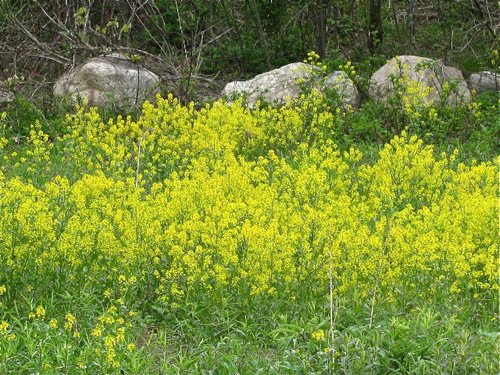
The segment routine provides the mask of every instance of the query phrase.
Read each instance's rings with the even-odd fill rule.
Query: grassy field
[[[171,96],[143,106],[142,112],[133,116],[108,116],[93,108],[80,108],[57,120],[57,132],[41,120],[13,128],[13,113],[3,113],[0,126],[0,374],[498,374],[499,237],[498,194],[498,98],[484,96],[453,110],[425,104],[418,97],[386,107],[367,104],[359,111],[343,111],[329,98],[314,91],[279,109],[264,105],[251,110],[238,101],[230,105],[220,100],[200,108],[181,105]]]

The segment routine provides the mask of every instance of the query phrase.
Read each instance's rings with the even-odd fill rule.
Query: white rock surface
[[[475,90],[479,94],[485,92],[500,92],[500,74],[487,71],[476,73],[471,74],[467,82],[470,90]]]
[[[373,74],[370,81],[369,94],[371,99],[379,102],[387,100],[388,96],[394,95],[395,91],[394,85],[391,76],[396,77],[408,77],[410,81],[415,81],[422,84],[421,89],[433,88],[424,100],[431,101],[438,102],[443,91],[443,85],[447,82],[452,85],[457,81],[457,88],[450,93],[447,99],[449,106],[471,101],[471,94],[461,72],[456,68],[445,66],[442,62],[428,58],[406,55],[392,59]]]
[[[76,102],[79,97],[86,99],[91,106],[105,106],[112,103],[120,108],[127,108],[141,104],[144,100],[153,99],[158,90],[160,79],[156,74],[138,66],[125,56],[116,53],[110,55],[93,58],[86,63],[71,70],[59,78],[54,85],[53,91],[55,96],[69,96]]]
[[[258,75],[252,79],[245,81],[235,81],[227,84],[222,94],[230,100],[238,96],[244,96],[248,105],[253,108],[259,99],[274,104],[283,104],[294,99],[298,98],[302,91],[301,87],[296,80],[303,79],[306,83],[312,76],[311,71],[317,70],[318,67],[299,62],[286,65],[277,69],[267,72]],[[318,88],[321,90],[327,88],[334,88],[338,90],[344,104],[348,104],[354,107],[359,104],[359,93],[351,80],[342,72],[336,72],[329,76],[325,83],[324,87]]]

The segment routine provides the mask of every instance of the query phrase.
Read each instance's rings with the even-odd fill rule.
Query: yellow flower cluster
[[[491,54],[491,57],[490,62],[492,67],[496,69],[498,66],[497,62],[499,61],[499,51],[498,49],[494,49]]]
[[[307,54],[307,58],[303,61],[304,63],[318,67],[321,72],[325,73],[327,69],[327,66],[320,61],[321,57],[314,51],[312,51]]]
[[[342,71],[347,74],[347,76],[351,77],[352,78],[356,76],[356,70],[354,66],[349,60],[345,65],[340,65],[339,68]]]
[[[9,325],[6,321],[2,321],[1,323],[0,321],[0,333],[1,335],[5,335],[7,333],[9,326]]]
[[[311,336],[314,340],[318,341],[322,341],[325,340],[325,332],[321,329],[319,329],[311,334]]]
[[[352,292],[368,297],[376,284],[387,300],[404,300],[412,296],[432,300],[443,294],[480,296],[498,290],[498,262],[497,163],[467,166],[455,163],[455,157],[434,156],[433,148],[404,133],[387,144],[373,165],[360,165],[361,153],[355,150],[341,154],[327,137],[334,131],[336,116],[326,109],[319,93],[314,93],[282,108],[245,108],[238,102],[228,105],[220,101],[196,111],[193,105],[183,106],[171,97],[158,99],[157,107],[146,103],[140,120],[119,117],[105,124],[94,109],[80,111],[68,119],[72,130],[52,147],[42,134],[36,133],[36,155],[51,155],[49,159],[60,157],[58,169],[31,181],[15,177],[0,179],[0,273],[10,276],[4,283],[19,282],[27,274],[41,277],[54,270],[67,270],[70,283],[102,282],[104,295],[109,299],[116,292],[123,294],[141,287],[160,302],[174,307],[196,294],[220,300],[238,294],[244,301],[260,294],[294,298],[327,293],[331,274],[337,297]],[[115,364],[114,349],[123,335],[116,329],[103,345],[110,364]],[[110,336],[104,331],[117,320],[110,311],[91,332],[93,337]],[[77,334],[77,320],[69,313],[64,322],[65,329]]]
[[[29,314],[29,318],[34,319],[36,319],[42,321],[45,319],[46,312],[43,306],[39,305],[35,310],[35,311]]]
[[[299,78],[295,81],[301,88],[303,93],[308,93],[313,90],[317,90],[322,88],[325,82],[328,77],[327,72],[327,66],[320,61],[320,56],[316,52],[312,51],[307,54],[307,58],[302,61],[307,65],[303,65],[299,67],[299,70],[305,72],[305,75],[298,72]]]
[[[14,332],[9,333],[11,327],[9,323],[5,321],[0,321],[0,340],[3,336],[7,337],[5,338],[10,341],[15,340],[16,336]]]
[[[107,366],[116,368],[120,366],[119,358],[121,353],[130,352],[135,351],[135,343],[127,341],[126,333],[132,326],[130,319],[134,315],[133,311],[128,311],[124,310],[123,300],[118,299],[97,319],[97,323],[91,331],[90,336],[94,338],[96,346],[94,350],[95,354],[104,355]]]

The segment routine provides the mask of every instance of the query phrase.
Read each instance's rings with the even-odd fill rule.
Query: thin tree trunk
[[[382,44],[383,36],[382,22],[381,15],[381,0],[369,0],[368,5],[369,6],[368,13],[368,48],[371,54],[373,55],[378,47]]]
[[[264,50],[266,61],[267,68],[270,69],[272,68],[270,52],[269,44],[268,43],[266,34],[262,24],[257,3],[256,0],[250,0],[249,2],[252,9],[251,10],[254,14],[254,19],[258,30],[257,30],[260,43]]]
[[[317,44],[316,42],[317,48],[317,54],[323,59],[326,55],[326,41],[327,37],[326,22],[326,16],[327,0],[317,0],[315,13],[316,15],[316,24]]]
[[[389,6],[390,6],[392,12],[393,20],[395,25],[397,38],[400,43],[401,41],[401,36],[400,31],[399,24],[394,3],[396,1],[394,0],[390,0]]]

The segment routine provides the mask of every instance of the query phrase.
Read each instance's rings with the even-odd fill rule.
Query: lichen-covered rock
[[[245,81],[235,81],[227,84],[222,94],[230,100],[238,96],[244,96],[249,107],[254,107],[259,99],[273,104],[281,104],[298,98],[302,91],[300,81],[307,85],[311,80],[314,81],[314,77],[315,71],[319,72],[319,68],[315,66],[299,62],[286,65],[277,69],[267,72],[258,75],[252,79]],[[317,87],[318,85],[311,81],[313,86],[320,90],[327,88],[337,89],[344,104],[348,104],[354,107],[359,104],[359,93],[351,80],[342,72],[335,72],[328,77],[323,87]]]
[[[422,91],[425,91],[425,98],[422,99],[428,102],[439,102],[443,93],[448,91],[445,87],[450,87],[446,100],[449,105],[455,105],[471,100],[471,94],[461,72],[456,68],[445,66],[442,62],[428,58],[407,55],[393,58],[372,75],[370,82],[369,95],[371,99],[378,102],[385,102],[389,96],[394,95],[402,90],[405,95],[413,92],[415,87]],[[412,89],[408,90],[406,89],[413,85]]]
[[[475,90],[479,94],[485,92],[500,92],[500,74],[487,71],[476,73],[471,74],[467,82],[470,90]]]
[[[123,55],[115,54],[93,58],[86,63],[75,68],[66,73],[55,82],[53,90],[55,96],[69,96],[76,102],[79,97],[87,100],[89,105],[96,106],[106,106],[112,103],[120,108],[129,108],[140,104],[147,99],[153,99],[158,90],[160,78],[149,70],[142,68]]]

